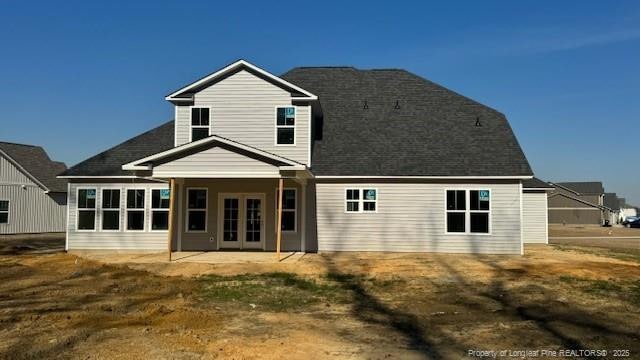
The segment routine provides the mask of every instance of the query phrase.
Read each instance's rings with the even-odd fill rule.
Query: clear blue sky
[[[297,65],[351,65],[361,68],[402,67],[506,113],[537,176],[551,181],[603,180],[607,191],[614,191],[640,206],[640,168],[637,157],[640,152],[640,1],[477,1],[437,3],[374,2],[274,1],[271,5],[247,2],[203,2],[85,1],[45,2],[4,2],[0,14],[0,40],[3,46],[0,58],[0,140],[43,145],[52,157],[71,165],[172,118],[171,106],[163,98],[167,93],[241,57],[278,75]]]

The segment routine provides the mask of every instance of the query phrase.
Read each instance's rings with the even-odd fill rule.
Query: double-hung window
[[[282,213],[282,219],[281,230],[283,231],[296,232],[296,222],[297,194],[296,189],[292,188],[283,188]],[[278,208],[278,199],[276,196],[276,215]],[[278,194],[278,190],[276,188],[276,194]],[[276,219],[277,222],[277,216]]]
[[[170,195],[170,189],[152,189],[151,224],[151,230],[155,230],[157,231],[164,230],[168,230],[169,217]]]
[[[361,189],[346,189],[345,194],[345,211],[350,213],[373,212],[377,212],[377,189],[369,188],[363,188]]]
[[[291,106],[292,107],[278,107],[276,113],[276,145],[295,145],[295,107]]]
[[[192,107],[191,110],[191,141],[196,141],[208,137],[210,134],[210,109],[203,107]]]
[[[8,224],[9,220],[9,200],[0,200],[0,224]]]
[[[191,188],[186,192],[188,193],[187,200],[187,232],[206,232],[207,212],[207,189],[197,189]]]
[[[144,231],[145,205],[145,189],[128,189],[127,192],[126,225],[126,229],[132,231]]]
[[[446,190],[446,229],[447,233],[483,233],[488,234],[490,231],[490,190],[479,190]]]
[[[78,189],[77,197],[78,201],[77,210],[77,230],[95,230],[96,210],[96,188],[88,188],[86,189]]]
[[[120,189],[102,189],[102,213],[101,217],[102,221],[102,230],[106,230],[115,231],[120,230]]]

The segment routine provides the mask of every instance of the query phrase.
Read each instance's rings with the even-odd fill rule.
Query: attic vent
[[[478,127],[482,127],[482,125],[480,121],[480,117],[476,117],[476,119],[475,126]]]
[[[364,109],[368,109],[369,107],[366,99],[364,102],[363,110]]]
[[[396,102],[394,108],[395,109],[397,110],[400,109],[399,100],[396,100]]]

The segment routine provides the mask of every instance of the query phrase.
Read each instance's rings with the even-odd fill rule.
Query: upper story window
[[[482,233],[486,234],[490,233],[490,190],[446,190],[446,233]]]
[[[295,107],[277,107],[276,124],[276,145],[295,145]]]
[[[196,141],[208,137],[210,134],[210,109],[202,107],[192,107],[191,110],[191,141]]]

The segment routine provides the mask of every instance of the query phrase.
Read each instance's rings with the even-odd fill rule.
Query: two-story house
[[[549,223],[562,224],[602,225],[606,219],[609,220],[609,215],[612,210],[604,205],[604,188],[602,182],[594,181],[589,182],[561,182],[553,183],[555,188],[549,195]]]
[[[67,249],[167,249],[169,240],[172,250],[211,250],[234,249],[274,251],[279,248],[290,251],[421,251],[477,253],[523,253],[523,180],[532,179],[532,171],[504,115],[492,109],[406,71],[394,69],[362,70],[349,67],[300,67],[278,77],[242,59],[171,93],[165,99],[174,105],[175,119],[88,159],[61,174],[69,181]]]

